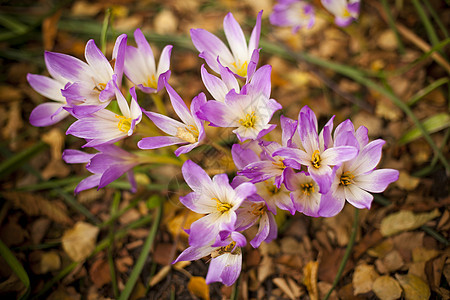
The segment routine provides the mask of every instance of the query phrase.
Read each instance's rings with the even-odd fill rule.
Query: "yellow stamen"
[[[312,192],[313,194],[315,190],[314,188],[314,184],[311,182],[309,183],[300,184],[301,189],[303,193],[307,196],[310,196]]]
[[[340,185],[347,186],[353,183],[353,180],[355,176],[349,171],[347,171],[343,173],[340,178]]]
[[[232,65],[234,67],[235,71],[236,74],[242,77],[246,77],[247,76],[247,72],[248,64],[246,60],[242,65],[238,59],[238,62],[233,62]]]
[[[253,113],[247,114],[246,113],[245,117],[239,120],[239,123],[243,126],[247,128],[252,128],[255,126],[256,120],[255,112],[251,112]]]
[[[96,90],[100,92],[104,90],[106,88],[106,84],[104,83],[98,83],[94,88],[94,90]]]
[[[176,137],[178,137],[192,144],[197,142],[199,134],[198,128],[193,125],[189,125],[185,127],[178,127],[177,130]]]
[[[252,214],[256,216],[260,216],[264,214],[267,210],[267,208],[265,204],[263,203],[260,204],[254,203],[250,206],[254,209],[251,212]]]
[[[232,208],[232,206],[231,204],[222,202],[216,198],[212,198],[212,200],[216,200],[216,205],[217,209],[220,213],[224,213],[228,211]]]
[[[237,255],[241,253],[240,247],[236,247],[236,243],[237,242],[233,241],[229,244],[230,245],[224,246],[218,249],[211,253],[211,257],[214,258],[226,253],[230,253],[234,255]]]
[[[342,14],[343,19],[344,18],[351,17],[351,15],[347,8],[344,8],[344,10]]]
[[[118,126],[119,130],[123,132],[128,132],[130,130],[131,126],[131,118],[127,118],[124,116],[120,116],[116,115],[115,117],[119,119]]]
[[[311,160],[312,166],[318,169],[319,167],[320,169],[321,163],[320,165],[321,160],[320,156],[320,152],[319,150],[315,150],[312,156]]]
[[[149,87],[155,89],[157,89],[158,83],[158,82],[154,74],[152,75],[147,78],[147,83],[146,81],[143,85],[146,87]]]
[[[277,159],[273,162],[272,163],[273,165],[283,170],[287,167],[284,164],[283,160],[277,156],[275,159]]]

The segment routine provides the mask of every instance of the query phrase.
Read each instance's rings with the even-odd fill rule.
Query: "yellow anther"
[[[343,19],[344,18],[351,17],[351,15],[347,8],[344,8],[344,10],[342,14]]]
[[[260,204],[254,203],[250,206],[254,209],[251,212],[252,214],[256,216],[260,216],[264,214],[267,210],[267,208],[265,204],[263,203]]]
[[[309,183],[300,184],[301,189],[304,195],[305,194],[306,196],[310,196],[312,192],[313,194],[315,190],[314,188],[314,184],[311,182]]]
[[[220,213],[224,213],[228,211],[232,208],[232,206],[231,204],[222,202],[216,198],[212,198],[212,200],[216,200],[216,205],[217,209]]]
[[[311,160],[312,166],[318,169],[319,167],[320,169],[321,163],[320,165],[321,161],[320,152],[319,150],[315,150],[312,156]]]
[[[154,74],[152,75],[147,78],[147,83],[146,81],[143,85],[146,87],[149,87],[155,89],[157,89],[158,83],[158,82]]]
[[[100,92],[104,90],[106,88],[106,84],[104,83],[99,83],[93,88],[96,90]]]
[[[247,72],[248,64],[246,60],[242,65],[238,59],[238,62],[233,62],[232,65],[234,68],[236,74],[242,77],[246,77],[247,76]]]
[[[280,188],[277,188],[277,186],[268,181],[264,181],[265,187],[269,195],[274,195],[280,192]]]
[[[240,247],[236,247],[236,243],[237,242],[233,241],[231,243],[226,246],[221,247],[213,252],[211,253],[211,257],[214,258],[226,253],[230,253],[234,255],[240,254],[241,252]]]
[[[192,144],[197,142],[199,134],[199,132],[197,128],[193,125],[189,125],[185,127],[178,127],[177,130],[176,137],[178,137]]]
[[[282,159],[278,157],[275,158],[277,159],[273,162],[271,163],[275,166],[283,170],[286,168],[286,167]]]
[[[131,126],[131,118],[127,118],[124,116],[120,116],[116,115],[115,117],[119,119],[118,126],[119,130],[123,132],[128,132],[130,130]]]
[[[247,128],[252,128],[255,126],[256,120],[255,112],[251,112],[253,113],[247,114],[246,113],[245,117],[239,120],[239,123],[243,126]]]
[[[343,173],[340,178],[340,185],[347,186],[353,183],[354,176],[351,172],[347,171]]]

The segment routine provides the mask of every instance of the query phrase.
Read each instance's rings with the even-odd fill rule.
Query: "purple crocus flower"
[[[265,201],[254,200],[251,196],[245,200],[241,205],[236,212],[237,214],[236,231],[242,231],[248,229],[259,221],[259,225],[258,230],[254,238],[249,242],[254,248],[258,248],[263,241],[268,243],[273,240],[277,237],[277,225],[274,216],[274,214],[270,211],[268,209]]]
[[[212,180],[203,169],[192,161],[188,160],[182,165],[182,172],[186,182],[190,187],[194,191],[179,199],[183,204],[194,212],[207,215],[191,224],[190,231],[189,244],[192,246],[204,246],[216,239],[220,231],[227,230],[234,227],[236,220],[236,211],[244,199],[256,192],[256,187],[252,184],[247,182],[240,185],[234,189],[230,186],[228,178],[226,174],[219,174],[214,176]]]
[[[307,167],[309,175],[313,178],[320,188],[319,192],[323,194],[327,193],[331,187],[332,177],[332,166],[340,164],[355,157],[358,151],[354,146],[345,146],[329,147],[332,145],[331,134],[332,122],[328,122],[319,136],[316,116],[308,106],[304,106],[300,112],[298,124],[298,131],[303,149],[297,149],[285,147],[274,152],[273,155],[279,155],[289,159],[284,161],[286,165],[298,169],[303,165]]]
[[[315,19],[314,11],[313,6],[302,0],[279,0],[277,4],[273,7],[273,11],[269,18],[271,24],[278,26],[285,26],[292,27],[292,32],[295,33],[301,28],[304,27],[310,28],[314,25]]]
[[[270,80],[271,66],[265,65],[257,70],[254,74],[250,82],[243,87],[239,95],[233,90],[228,93],[225,98],[225,102],[215,101],[209,101],[201,107],[198,114],[200,118],[209,121],[212,126],[223,127],[238,127],[233,131],[241,142],[250,139],[259,139],[270,131],[274,129],[276,125],[268,124],[272,117],[274,112],[282,108],[280,104],[273,99],[269,99],[271,86]]]
[[[165,82],[166,89],[169,95],[173,108],[182,121],[181,122],[160,114],[158,113],[143,111],[154,123],[159,129],[172,136],[167,136],[147,137],[138,142],[138,147],[142,149],[154,149],[176,144],[188,144],[178,148],[174,153],[178,156],[181,154],[187,153],[199,145],[205,138],[204,125],[204,121],[199,119],[196,114],[200,107],[206,103],[206,97],[202,92],[192,100],[190,111],[184,102],[181,98],[169,84]]]
[[[238,232],[234,231],[233,230],[225,240],[217,240],[214,244],[200,247],[196,246],[191,246],[184,250],[172,264],[174,264],[179,261],[190,261],[199,259],[206,256],[211,255],[211,259],[210,264],[206,278],[206,283],[209,284],[213,282],[220,282],[230,287],[238,279],[242,266],[242,254],[241,247],[246,246],[246,240],[244,236]]]
[[[262,182],[254,183],[258,193],[253,196],[253,197],[260,200],[263,200],[266,204],[269,211],[276,215],[277,213],[277,208],[287,211],[293,215],[295,214],[295,208],[291,199],[290,200],[289,191],[282,184],[279,188],[275,183],[273,178],[272,178]]]
[[[115,95],[115,86],[121,86],[123,71],[127,36],[124,33],[117,38],[113,52],[113,67],[100,50],[95,44],[94,39],[87,42],[85,51],[86,63],[74,57],[65,54],[50,52],[46,52],[45,56],[49,70],[61,77],[65,78],[69,82],[61,92],[66,99],[68,104],[72,108],[71,112],[78,115],[91,113],[101,109],[107,105]],[[78,106],[83,106],[82,110],[78,112]]]
[[[360,0],[321,0],[322,5],[331,13],[335,16],[335,22],[338,26],[342,27],[346,27],[358,18],[359,14],[360,4]]]
[[[69,113],[65,110],[63,108],[67,103],[61,92],[68,80],[60,76],[50,68],[47,67],[51,77],[34,74],[27,74],[27,80],[33,89],[45,97],[55,101],[56,102],[48,102],[40,104],[31,112],[29,120],[32,125],[38,127],[49,126],[55,124],[69,115]],[[48,67],[47,57],[45,61]]]
[[[127,77],[141,90],[146,93],[152,93],[159,92],[164,86],[164,80],[168,81],[170,77],[170,58],[173,45],[167,45],[162,51],[158,65],[156,68],[154,55],[150,46],[140,29],[139,28],[135,30],[134,35],[137,47],[129,46],[126,47],[126,51],[124,71]]]
[[[116,84],[114,82],[116,97],[121,114],[120,116],[106,109],[103,109],[94,113],[81,117],[68,128],[66,134],[71,134],[80,138],[84,138],[89,141],[82,147],[92,147],[104,144],[111,144],[133,134],[135,127],[141,120],[142,116],[142,112],[137,102],[136,92],[134,86],[129,90],[132,97],[130,107]]]
[[[192,42],[200,53],[200,57],[204,59],[210,68],[220,74],[219,64],[229,68],[233,73],[242,78],[250,78],[254,72],[259,59],[259,52],[258,47],[260,36],[262,10],[258,14],[256,24],[252,31],[248,46],[243,32],[240,26],[233,16],[231,12],[226,15],[224,19],[223,26],[228,43],[231,49],[231,52],[223,42],[213,34],[203,29],[190,29]]]
[[[62,157],[66,163],[87,163],[86,169],[94,174],[82,180],[77,186],[74,191],[75,193],[98,186],[98,190],[106,186],[126,173],[131,184],[132,188],[132,192],[136,191],[136,184],[132,170],[135,166],[139,164],[139,157],[120,148],[114,145],[101,145],[94,148],[100,152],[95,154],[91,154],[80,151],[79,150],[69,149],[64,150]]]
[[[323,195],[319,193],[319,188],[317,184],[311,176],[304,172],[295,173],[292,169],[288,169],[286,175],[285,184],[287,189],[291,191],[290,196],[295,210],[300,212],[308,216],[315,217],[323,216],[319,214],[320,205]]]
[[[325,195],[320,207],[319,214],[323,216],[334,216],[342,210],[346,200],[354,206],[361,209],[365,208],[370,209],[373,198],[372,193],[379,193],[384,191],[390,183],[398,180],[399,172],[393,169],[375,169],[381,158],[382,152],[382,147],[386,141],[378,139],[368,143],[367,128],[362,126],[355,132],[353,129],[354,138],[359,146],[359,153],[354,159],[344,162],[340,166],[335,166],[333,171],[334,175],[332,185],[330,191]],[[335,143],[348,143],[349,139],[353,145],[354,143],[344,133],[349,131],[342,131],[335,138]]]

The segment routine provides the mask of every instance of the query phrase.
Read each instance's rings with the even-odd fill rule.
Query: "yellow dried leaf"
[[[40,270],[41,274],[57,270],[61,267],[61,261],[60,257],[56,251],[50,251],[42,254],[40,264]]]
[[[92,253],[95,248],[97,236],[99,232],[99,228],[95,226],[88,223],[82,222],[77,222],[73,228],[65,231],[62,237],[62,245],[64,250],[70,258],[74,261],[82,261],[88,257]]]
[[[318,275],[318,261],[309,261],[303,270],[304,278],[304,283],[307,288],[308,292],[309,295],[311,300],[317,300],[318,298],[318,289],[317,285]]]
[[[407,191],[411,191],[415,189],[418,185],[420,181],[420,179],[419,178],[410,176],[407,172],[401,171],[400,171],[399,175],[399,179],[397,180],[395,184],[399,187]]]
[[[440,214],[439,210],[435,208],[432,212],[415,214],[413,212],[404,210],[390,215],[384,218],[381,222],[381,226],[380,231],[383,236],[390,236],[399,233],[403,231],[413,230],[418,228],[426,223],[431,220],[439,216]]]
[[[419,277],[411,274],[404,275],[396,274],[395,276],[399,282],[405,293],[405,300],[428,300],[431,295],[430,289],[428,284]]]
[[[390,239],[386,239],[381,243],[372,248],[371,248],[367,250],[367,254],[373,257],[375,257],[382,258],[392,250],[394,246],[393,241]]]
[[[70,171],[68,167],[62,160],[62,150],[64,146],[65,136],[59,128],[55,128],[50,131],[42,135],[42,140],[50,145],[51,151],[51,161],[42,172],[42,176],[45,180],[55,176],[61,178],[66,177]]]
[[[419,248],[414,248],[412,252],[413,261],[416,262],[427,262],[427,261],[436,257],[439,255],[439,251],[438,251],[434,249],[428,249],[421,247]]]
[[[373,283],[379,276],[375,269],[373,265],[362,264],[357,266],[356,267],[353,275],[352,282],[354,289],[354,295],[363,294],[371,291]]]
[[[209,287],[206,283],[204,278],[202,277],[196,276],[192,276],[187,286],[189,291],[194,295],[200,298],[205,300],[209,300],[210,299],[209,292]]]
[[[400,298],[402,293],[402,290],[399,283],[393,278],[387,275],[383,276],[381,276],[376,279],[373,284],[372,289],[376,296],[382,300],[394,300]]]

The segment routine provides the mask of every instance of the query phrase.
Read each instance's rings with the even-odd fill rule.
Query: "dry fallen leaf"
[[[399,187],[407,191],[411,191],[415,189],[418,185],[420,181],[420,179],[419,178],[410,176],[407,172],[401,171],[400,171],[399,175],[399,179],[397,180],[395,184]]]
[[[62,151],[64,144],[65,136],[59,128],[54,128],[50,131],[42,135],[42,140],[50,145],[51,151],[51,159],[49,163],[46,167],[42,172],[42,176],[45,180],[55,176],[60,178],[64,178],[68,175],[70,171],[67,165],[63,162],[62,157]]]
[[[40,269],[41,273],[42,274],[60,269],[61,265],[61,260],[59,255],[57,251],[47,251],[49,252],[44,252],[41,257],[40,265]]]
[[[393,278],[387,275],[386,275],[378,277],[373,283],[372,288],[372,289],[376,296],[382,300],[394,300],[400,298],[402,293],[402,290],[399,283]]]
[[[381,226],[380,230],[383,236],[390,236],[399,233],[403,231],[413,230],[418,228],[426,223],[431,220],[439,216],[440,214],[439,210],[436,209],[428,213],[424,213],[414,214],[413,212],[404,210],[390,215],[384,218],[381,222]]]
[[[416,262],[427,262],[427,261],[436,257],[439,255],[439,251],[438,251],[434,249],[429,249],[421,247],[417,247],[419,248],[414,248],[412,252],[413,261]]]
[[[378,276],[379,276],[375,269],[373,265],[361,264],[356,267],[353,275],[352,282],[354,289],[354,295],[363,294],[371,291],[373,283]]]
[[[204,278],[199,276],[192,276],[189,281],[188,286],[187,286],[189,291],[195,296],[205,300],[209,300],[210,299],[209,292],[209,287],[206,283]]]
[[[89,275],[92,281],[97,288],[100,288],[111,281],[111,275],[109,266],[108,262],[104,259],[97,259],[91,266],[89,270]]]
[[[319,299],[318,298],[318,290],[317,286],[318,276],[318,265],[319,265],[318,261],[311,261],[307,263],[307,264],[303,269],[304,279],[304,283],[307,288],[310,299],[315,300]]]
[[[380,273],[389,273],[400,269],[404,264],[404,262],[400,254],[397,250],[394,250],[390,252],[385,256],[377,260],[376,263],[377,268]]]
[[[62,245],[64,250],[70,258],[74,261],[82,261],[88,257],[92,253],[95,248],[97,236],[99,232],[99,228],[88,223],[82,222],[77,222],[74,227],[64,232],[62,239]]]
[[[399,282],[403,289],[405,293],[405,300],[427,300],[430,298],[431,294],[428,284],[419,277],[411,274],[404,275],[396,274],[395,276]]]
[[[272,280],[274,284],[280,288],[286,296],[291,299],[295,299],[296,298],[293,292],[284,278],[282,278],[278,277],[280,278],[275,278]],[[311,299],[313,299],[312,297]]]

